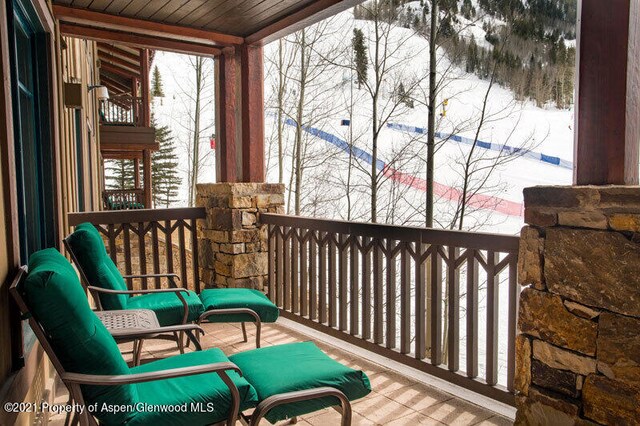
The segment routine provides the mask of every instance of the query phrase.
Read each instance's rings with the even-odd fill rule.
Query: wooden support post
[[[575,145],[574,158],[574,181],[576,185],[638,184],[639,171],[640,121],[640,26],[640,6],[636,0],[581,0],[579,4],[578,41],[578,66]]]
[[[148,209],[152,208],[152,188],[151,155],[151,151],[146,148],[143,152],[144,183],[144,200],[145,208]]]
[[[242,147],[242,182],[264,182],[265,176],[264,141],[264,104],[263,81],[263,50],[261,46],[249,45],[244,44],[241,48],[241,75]]]
[[[134,185],[135,189],[139,189],[140,187],[140,162],[139,158],[135,158],[134,161]]]
[[[148,127],[150,126],[151,119],[150,118],[150,98],[149,69],[149,51],[146,49],[141,49],[141,81],[140,79],[141,86],[142,108],[142,118],[143,126]]]
[[[238,174],[236,142],[236,65],[235,49],[231,48],[223,50],[222,54],[216,60],[215,74],[216,80],[216,182],[237,182]]]

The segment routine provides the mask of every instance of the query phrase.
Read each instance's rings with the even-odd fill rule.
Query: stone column
[[[198,207],[205,207],[207,211],[207,218],[199,223],[199,251],[200,277],[207,287],[219,287],[250,288],[264,291],[267,284],[268,259],[267,228],[258,222],[259,212],[284,213],[284,185],[260,183],[219,183],[217,184],[198,184],[196,203]]]
[[[538,187],[524,189],[526,224],[521,233],[519,268],[519,279],[524,288],[520,296],[519,325],[516,352],[517,424],[528,425],[638,424],[640,420],[640,188],[620,186]]]

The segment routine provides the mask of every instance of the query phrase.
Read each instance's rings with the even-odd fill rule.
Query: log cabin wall
[[[61,133],[60,137],[62,190],[62,216],[64,233],[71,231],[66,223],[67,213],[81,211],[100,210],[100,199],[102,180],[102,162],[99,152],[99,103],[94,94],[88,90],[89,85],[99,85],[99,75],[96,42],[61,36],[59,44],[60,48],[58,52],[60,56],[58,76],[60,87],[64,87],[65,83],[80,84],[81,92],[82,108],[73,108],[65,105],[64,95],[59,98],[60,107]],[[77,141],[77,136],[81,136],[81,141]],[[80,159],[82,167],[77,167]],[[79,170],[83,175],[78,176]]]

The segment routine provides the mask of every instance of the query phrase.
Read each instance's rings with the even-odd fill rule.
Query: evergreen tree
[[[151,84],[151,96],[156,97],[164,97],[162,81],[160,72],[156,64],[153,72]]]
[[[359,89],[367,80],[368,61],[367,54],[367,48],[365,44],[363,31],[357,28],[354,28],[354,35],[352,41],[352,45],[354,52],[354,62],[357,75],[358,87]]]
[[[135,185],[135,172],[133,160],[107,160],[105,163],[105,178],[107,189],[118,190],[133,189]]]
[[[152,119],[152,125],[155,129],[155,136],[156,140],[159,144],[159,150],[153,153],[152,158],[152,189],[155,207],[163,206],[168,208],[176,199],[181,183],[181,179],[178,174],[178,165],[174,139],[168,126],[157,127],[155,119]]]

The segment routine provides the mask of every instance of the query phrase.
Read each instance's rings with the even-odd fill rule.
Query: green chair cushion
[[[262,322],[272,323],[276,321],[279,315],[279,309],[261,292],[257,290],[237,288],[224,288],[220,289],[206,289],[201,292],[200,297],[205,311],[221,309],[236,308],[248,308],[256,312],[260,318]],[[253,317],[247,314],[226,314],[224,315],[215,315],[208,317],[208,322],[254,322]]]
[[[75,227],[75,232],[68,237],[68,242],[90,285],[106,289],[117,290],[127,290],[126,284],[117,267],[107,253],[101,236],[96,228],[91,223],[83,223]],[[126,309],[129,295],[109,295],[101,294],[100,299],[103,309],[111,310]]]
[[[245,378],[254,386],[261,401],[273,395],[282,393],[328,386],[338,389],[344,393],[350,401],[366,396],[371,390],[369,379],[364,372],[352,369],[334,360],[324,353],[311,341],[273,346],[257,349],[235,354],[228,358],[241,369]],[[276,407],[267,414],[266,419],[273,423],[280,420],[313,412],[336,404],[335,398],[321,398],[319,399],[299,402]]]
[[[49,341],[60,362],[66,371],[75,373],[121,375],[129,373],[129,369],[122,357],[119,348],[110,334],[89,306],[86,295],[72,266],[56,249],[51,248],[34,253],[29,260],[29,273],[22,287],[23,296],[30,311],[49,337]],[[96,386],[82,386],[85,399],[88,404],[98,403],[99,408],[103,403],[112,404],[134,404],[137,399],[136,387],[130,385],[104,387]],[[105,424],[121,424],[131,416],[127,413],[103,413],[99,412],[95,415]]]
[[[133,297],[128,300],[128,309],[149,309],[155,312],[161,326],[175,325],[180,324],[183,318],[183,304],[176,294],[171,292],[157,293],[145,294]],[[187,321],[188,322],[197,320],[204,310],[203,306],[196,293],[189,291],[188,293],[182,292],[181,294],[187,303],[189,311]]]
[[[134,418],[126,425],[152,425],[156,426],[169,425],[200,425],[216,423],[226,419],[231,405],[230,392],[228,388],[216,373],[205,374],[137,384],[137,389],[141,403],[162,406],[175,406],[187,403],[187,412],[168,413],[156,412],[136,412]],[[132,368],[130,373],[142,373],[228,361],[228,359],[220,349],[211,349],[205,351],[186,353]],[[239,390],[241,411],[255,406],[258,402],[256,391],[246,380],[233,371],[228,371],[229,376]],[[193,410],[190,403],[200,403],[203,410]]]

